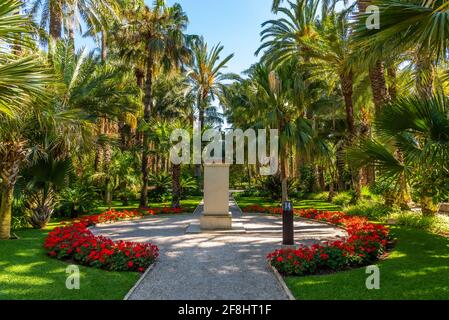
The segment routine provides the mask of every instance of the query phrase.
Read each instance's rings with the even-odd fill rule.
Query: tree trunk
[[[380,114],[383,107],[390,99],[387,88],[386,84],[384,68],[383,62],[377,61],[374,66],[370,68],[369,73],[370,78],[373,97],[375,107],[376,115]]]
[[[13,192],[13,188],[5,185],[1,187],[0,210],[0,240],[9,240],[11,235],[11,226],[12,212]]]
[[[200,134],[201,134],[205,124],[205,107],[204,109],[205,100],[207,97],[207,93],[203,92],[202,94],[201,92],[201,98],[198,102],[199,114]],[[198,164],[195,164],[195,169],[194,174],[197,180],[199,186],[202,186],[202,180],[201,182],[202,172],[202,165]]]
[[[172,198],[172,208],[179,208],[181,207],[180,203],[181,197],[181,180],[180,182],[181,176],[181,165],[172,165],[172,193],[173,191]]]
[[[397,71],[395,66],[389,66],[387,70],[389,79],[390,81],[389,90],[389,94],[392,101],[393,99],[393,101],[397,99]]]
[[[424,99],[427,99],[433,95],[433,85],[435,74],[434,67],[432,61],[431,54],[424,51],[424,50],[420,50],[417,52],[416,63],[416,86],[418,94]]]
[[[421,196],[421,201],[420,201],[422,209],[422,212],[424,216],[435,216],[438,211],[439,208],[439,204],[434,203],[433,199],[431,197],[423,196],[425,195]]]
[[[19,174],[20,166],[27,156],[27,152],[25,149],[25,141],[12,141],[10,142],[0,142],[0,177],[2,181],[0,185],[0,239],[5,240],[10,239],[12,202],[13,200],[13,191]]]
[[[149,167],[149,143],[150,141],[148,132],[144,132],[143,146],[142,150],[142,186],[140,204],[140,208],[144,208],[147,207],[148,201],[148,189]],[[148,123],[151,119],[151,115],[153,108],[152,96],[153,66],[153,61],[150,57],[147,62],[146,80],[145,84],[144,107],[144,121]]]
[[[57,40],[61,38],[62,34],[62,0],[56,0],[48,2],[50,3],[50,35],[53,40]]]
[[[385,78],[384,65],[382,61],[376,61],[373,66],[369,67],[369,75],[375,108],[377,115],[381,111],[382,107],[390,100]],[[357,6],[360,13],[365,13],[367,8],[371,4],[372,0],[357,0]]]
[[[331,183],[330,181],[329,193],[327,201],[330,202],[332,202],[335,195],[335,183],[333,179],[332,179]]]
[[[282,199],[283,204],[284,202],[289,200],[288,193],[288,149],[289,151],[288,145],[283,145],[285,146],[281,146],[281,179]],[[285,124],[283,120],[282,120],[280,124],[280,132],[284,132]]]
[[[336,153],[336,163],[337,169],[338,191],[341,192],[346,190],[345,185],[344,176],[346,164],[345,163],[345,157],[344,150],[342,145],[340,145]]]
[[[347,127],[350,137],[351,142],[356,136],[356,132],[354,116],[353,93],[353,73],[349,72],[348,74],[340,76],[342,89],[342,94],[344,98],[345,105],[346,111],[346,117]]]
[[[107,59],[107,51],[108,53],[107,46],[107,31],[103,30],[102,29],[101,36],[101,54],[102,62],[105,63]]]
[[[325,175],[325,171],[324,167],[320,165],[319,167],[318,165],[318,179],[321,191],[325,191],[326,187]]]
[[[69,41],[71,45],[73,50],[75,51],[75,20],[74,13],[75,12],[71,11],[68,13],[67,20],[68,20],[67,25],[67,29],[68,33]]]
[[[112,198],[111,179],[110,174],[111,152],[111,145],[106,141],[104,145],[103,171],[106,175],[105,184],[105,203],[110,207],[112,203]],[[108,119],[105,119],[105,135],[108,136],[110,132],[110,124]]]
[[[94,168],[95,172],[99,172],[102,166],[104,148],[103,147],[103,143],[100,141],[98,141],[96,147],[96,151],[94,163]],[[105,120],[102,116],[99,120],[98,125],[98,135],[101,136],[105,133]]]

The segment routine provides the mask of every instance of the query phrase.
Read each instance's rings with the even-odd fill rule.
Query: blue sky
[[[235,53],[235,57],[230,61],[228,71],[229,72],[239,73],[247,69],[259,59],[254,54],[260,44],[260,38],[261,24],[265,21],[272,18],[271,10],[272,0],[168,0],[168,4],[171,5],[176,2],[180,3],[189,18],[190,23],[187,32],[191,34],[203,35],[206,41],[211,45],[221,42],[224,47],[224,56],[231,53]],[[146,0],[147,4],[151,4],[153,0]]]
[[[240,73],[246,70],[254,63],[258,61],[258,57],[255,56],[255,52],[260,45],[260,40],[261,24],[275,16],[271,12],[272,0],[167,0],[167,5],[172,5],[179,2],[189,17],[189,25],[187,33],[191,34],[202,35],[210,46],[220,43],[224,46],[223,57],[224,57],[234,52],[235,57],[229,62],[227,72]],[[77,47],[83,47],[94,48],[93,39],[77,38]],[[152,5],[154,0],[144,0],[148,5]]]

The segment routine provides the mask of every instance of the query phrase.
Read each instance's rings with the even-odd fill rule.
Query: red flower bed
[[[156,260],[159,254],[159,250],[157,246],[150,244],[144,244],[120,241],[116,242],[104,237],[93,235],[87,227],[101,223],[109,223],[152,215],[162,214],[176,214],[186,212],[182,209],[159,208],[157,209],[150,209],[143,211],[124,211],[120,212],[112,210],[98,215],[94,215],[81,218],[57,228],[48,234],[45,240],[44,246],[47,251],[49,256],[64,260],[73,260],[80,264],[113,271],[134,271],[143,272]]]
[[[89,226],[101,223],[111,223],[119,221],[140,218],[147,216],[155,216],[161,214],[179,214],[189,211],[182,208],[175,209],[173,208],[166,207],[162,208],[154,208],[142,210],[129,210],[120,211],[110,210],[98,215],[86,216],[79,219],[75,220],[75,222],[83,223],[87,223]]]
[[[294,214],[300,217],[326,222],[339,226],[344,227],[348,234],[348,237],[332,242],[327,242],[321,245],[317,244],[310,247],[301,246],[296,249],[283,249],[270,253],[267,257],[273,266],[281,273],[285,275],[299,275],[316,274],[322,272],[337,271],[359,266],[368,265],[376,261],[384,253],[389,241],[389,232],[387,228],[381,225],[370,223],[366,218],[349,216],[342,212],[319,211],[314,209],[310,210],[298,210],[294,209]],[[244,212],[257,212],[275,214],[282,214],[282,208],[268,208],[257,206],[252,206],[244,209]]]

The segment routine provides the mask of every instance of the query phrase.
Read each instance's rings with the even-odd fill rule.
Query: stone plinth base
[[[443,203],[440,206],[439,211],[442,215],[443,214],[449,215],[449,204],[447,203]]]
[[[231,230],[232,228],[232,214],[230,213],[228,214],[219,214],[221,215],[215,214],[206,214],[201,217],[200,222],[201,229],[204,230],[212,231],[217,230]]]

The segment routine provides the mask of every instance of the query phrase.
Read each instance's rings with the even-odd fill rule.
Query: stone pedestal
[[[204,211],[200,221],[201,230],[232,230],[232,215],[229,210],[229,177],[230,165],[226,164],[204,164]]]
[[[439,212],[440,214],[449,215],[449,203],[443,203],[440,205]]]

